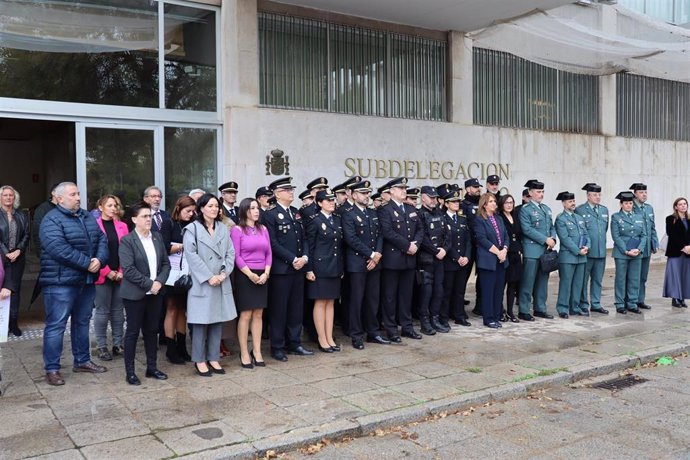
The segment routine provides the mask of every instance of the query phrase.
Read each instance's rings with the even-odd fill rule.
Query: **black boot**
[[[21,330],[18,326],[18,319],[16,318],[10,318],[9,322],[9,326],[8,328],[9,332],[18,337],[22,336],[23,332]]]
[[[431,319],[431,325],[434,330],[438,332],[444,333],[448,333],[450,331],[450,327],[449,326],[447,327],[441,323],[438,316],[432,316]]]
[[[435,335],[437,331],[433,328],[431,324],[428,316],[422,316],[420,319],[421,331],[423,334],[428,335]]]
[[[169,361],[173,364],[184,364],[185,360],[179,355],[176,342],[174,339],[166,337],[166,356]]]
[[[186,362],[191,362],[192,359],[186,348],[186,334],[178,332],[176,334],[176,343],[178,355]]]

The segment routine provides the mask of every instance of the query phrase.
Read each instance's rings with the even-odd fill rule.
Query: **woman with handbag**
[[[498,205],[500,210],[500,216],[508,234],[509,243],[507,259],[509,264],[506,270],[505,283],[506,309],[500,322],[510,321],[516,323],[520,322],[514,313],[513,308],[518,297],[523,265],[522,258],[522,242],[521,244],[522,233],[518,217],[514,212],[515,206],[515,201],[512,195],[508,194],[506,195],[501,195],[498,201]]]
[[[187,292],[184,286],[179,287],[175,286],[177,279],[184,274],[183,267],[186,267],[184,259],[183,228],[193,220],[197,203],[189,196],[179,197],[171,216],[171,220],[164,220],[162,225],[161,232],[163,239],[171,257],[171,265],[172,271],[177,277],[167,281],[168,288],[164,299],[166,308],[164,323],[164,327],[166,347],[166,357],[172,364],[183,364],[187,361],[191,361],[191,357],[187,351],[186,342],[187,320],[186,316],[187,300]],[[179,286],[192,278],[184,278],[176,283]]]
[[[108,245],[109,255],[108,263],[101,268],[99,277],[95,284],[94,315],[94,332],[96,337],[98,358],[108,362],[115,356],[123,355],[124,308],[120,292],[121,283],[123,276],[119,258],[119,250],[120,240],[129,233],[127,225],[121,221],[122,207],[120,199],[113,195],[103,195],[96,204],[100,212],[100,216],[96,219],[100,229],[105,234]],[[107,345],[107,331],[108,321],[111,325],[112,335],[112,354]]]
[[[199,198],[196,204],[196,219],[184,228],[183,239],[186,258],[193,281],[187,300],[187,317],[192,333],[192,358],[197,372],[200,376],[209,377],[214,373],[221,374],[225,373],[218,361],[220,356],[220,342],[224,323],[233,319],[237,316],[229,275],[234,267],[235,251],[227,229],[222,222],[222,215],[218,198],[212,194],[205,194]]]
[[[665,254],[667,258],[667,263],[665,271],[663,291],[663,297],[672,299],[672,306],[679,308],[688,308],[683,299],[690,298],[690,231],[688,207],[688,203],[685,198],[681,197],[675,200],[673,204],[673,214],[666,217],[666,225],[667,245]]]
[[[272,251],[268,231],[260,222],[260,208],[256,199],[246,198],[241,201],[238,214],[240,222],[231,229],[231,237],[235,251],[235,264],[240,273],[235,273],[235,291],[236,306],[239,313],[237,332],[240,349],[240,362],[242,368],[250,369],[255,366],[266,367],[261,352],[261,339],[263,324],[262,320],[263,310],[267,304],[268,289],[267,284],[272,262]],[[248,352],[248,333],[251,326],[252,350]]]
[[[498,218],[496,197],[491,193],[486,193],[479,199],[478,212],[473,224],[477,249],[476,262],[482,284],[482,308],[483,322],[486,327],[496,329],[502,327],[500,321],[503,305],[503,289],[505,282],[505,275],[506,269],[509,264],[507,259],[509,243],[509,238],[502,219]]]
[[[135,359],[136,343],[141,330],[143,336],[146,355],[146,377],[161,380],[167,379],[167,375],[157,369],[157,337],[162,304],[162,291],[170,271],[169,259],[161,234],[151,231],[152,217],[150,205],[142,202],[131,207],[130,213],[135,229],[121,239],[119,249],[119,257],[123,272],[121,293],[127,316],[127,327],[125,335],[125,361],[126,381],[133,386],[142,384],[135,373]]]

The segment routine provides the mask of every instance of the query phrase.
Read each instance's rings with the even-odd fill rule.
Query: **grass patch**
[[[471,373],[481,373],[482,371],[483,370],[479,367],[470,367],[465,370]]]
[[[534,378],[548,376],[556,374],[560,372],[566,372],[569,370],[566,368],[553,368],[549,369],[541,369],[534,373],[527,374],[520,376],[516,377],[511,381],[515,383],[529,380]]]

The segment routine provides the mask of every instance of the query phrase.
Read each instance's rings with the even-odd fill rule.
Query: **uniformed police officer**
[[[382,335],[377,316],[379,306],[381,269],[381,259],[383,251],[383,239],[380,229],[378,216],[376,211],[368,208],[369,198],[372,190],[370,181],[362,181],[352,186],[352,198],[355,205],[342,215],[343,232],[345,243],[345,268],[349,281],[349,317],[350,335],[353,347],[360,350],[364,348],[364,333],[369,343],[390,344]]]
[[[482,186],[476,178],[472,178],[465,181],[465,196],[461,203],[461,209],[468,220],[468,224],[472,238],[472,243],[473,251],[471,259],[474,265],[476,261],[476,246],[474,243],[473,226],[474,220],[478,212],[478,205],[481,194],[481,188]],[[476,301],[473,313],[482,317],[481,302],[481,289],[479,272],[475,268],[476,278],[475,288],[476,292]]]
[[[583,316],[590,315],[580,310],[580,298],[584,282],[584,273],[586,265],[586,257],[589,247],[589,242],[583,217],[575,213],[576,205],[574,194],[566,191],[558,194],[556,199],[561,201],[564,209],[555,219],[555,226],[557,235],[560,241],[560,251],[558,255],[559,269],[559,289],[556,309],[560,318],[567,319],[570,315]]]
[[[634,194],[635,198],[633,208],[633,212],[642,216],[644,222],[646,235],[647,235],[646,243],[642,250],[641,259],[639,291],[637,302],[638,307],[644,309],[651,309],[650,305],[646,304],[646,285],[649,269],[651,255],[656,253],[659,246],[659,242],[655,224],[654,210],[651,205],[647,204],[647,186],[642,183],[634,183],[630,187]]]
[[[387,183],[377,189],[377,191],[380,196],[382,203],[382,205],[387,204],[390,200],[390,191],[388,187],[388,183]]]
[[[616,311],[624,315],[628,311],[639,314],[638,299],[642,253],[648,239],[645,228],[644,217],[633,212],[633,204],[634,196],[632,192],[625,191],[617,194],[616,199],[620,200],[620,211],[611,215],[611,232],[614,243],[613,256],[615,263],[615,277],[614,290]]]
[[[419,339],[423,337],[413,329],[411,313],[412,286],[414,282],[416,262],[416,254],[423,237],[423,227],[417,209],[405,203],[407,179],[403,177],[399,177],[390,181],[385,187],[390,190],[391,201],[379,209],[378,214],[384,240],[382,263],[382,302],[383,310],[382,314],[383,324],[389,339],[393,342],[397,343],[401,342],[396,321],[396,310],[402,330],[402,335],[409,338]]]
[[[377,209],[384,203],[379,192],[375,193],[370,196],[371,202],[370,206],[374,209]]]
[[[318,177],[307,183],[307,193],[311,198],[308,203],[305,203],[306,194],[303,198],[304,192],[298,196],[303,201],[304,205],[301,210],[301,215],[305,218],[307,222],[317,214],[321,210],[314,199],[318,191],[326,189],[328,186],[328,180],[324,177]]]
[[[420,193],[420,188],[416,187],[407,187],[406,194],[407,192],[405,203],[410,205],[416,208],[418,208]]]
[[[589,308],[593,312],[608,314],[608,310],[604,309],[601,304],[602,283],[606,262],[606,237],[609,225],[609,210],[601,204],[601,186],[594,183],[588,183],[581,189],[587,191],[587,202],[576,207],[575,213],[581,216],[584,220],[590,244],[587,257],[582,293],[580,297],[580,309],[584,314]],[[588,284],[589,286],[589,297],[588,294]]]
[[[547,319],[553,319],[552,315],[548,314],[546,302],[548,294],[548,284],[549,274],[542,271],[540,263],[540,258],[547,249],[553,249],[556,243],[556,232],[553,224],[552,213],[549,207],[542,203],[544,195],[544,184],[536,180],[530,180],[524,185],[529,189],[530,201],[521,208],[519,215],[519,219],[523,234],[523,275],[520,286],[519,303],[519,318],[528,321],[534,321],[534,317],[530,313],[530,302],[533,307],[535,316]]]
[[[486,191],[495,195],[497,203],[500,197],[500,178],[497,174],[492,174],[487,177],[486,182]]]
[[[298,196],[302,203],[300,208],[300,212],[304,215],[304,212],[305,208],[310,207],[314,202],[314,198],[309,190],[303,190]]]
[[[221,193],[222,203],[222,210],[225,216],[230,219],[237,225],[239,222],[239,207],[235,204],[237,200],[238,184],[232,180],[223,184],[218,188]]]
[[[443,198],[446,209],[443,215],[446,233],[447,246],[447,253],[443,260],[444,270],[444,279],[443,283],[444,291],[439,322],[444,326],[449,327],[449,318],[454,318],[456,324],[464,326],[471,326],[465,309],[464,298],[465,292],[471,269],[472,241],[467,218],[460,209],[461,193],[448,187]]]
[[[443,287],[444,265],[443,261],[447,254],[447,246],[445,226],[443,213],[437,206],[437,199],[438,195],[435,188],[430,186],[422,186],[421,191],[422,205],[419,214],[423,224],[424,232],[419,252],[417,254],[417,267],[421,276],[418,301],[420,318],[421,332],[427,335],[433,335],[437,332],[447,333],[451,328],[440,324],[440,314],[444,291]]]
[[[342,189],[345,194],[345,200],[339,203],[336,208],[336,214],[341,215],[343,212],[348,211],[355,205],[352,199],[352,187],[353,185],[362,181],[362,177],[356,175],[351,177],[346,181],[342,184],[340,184],[340,188]]]
[[[308,245],[306,244],[303,223],[297,209],[291,205],[294,198],[294,186],[292,186],[290,177],[284,177],[273,182],[268,186],[273,192],[277,202],[275,207],[266,212],[264,216],[264,224],[269,232],[273,257],[271,275],[269,282],[269,305],[271,356],[278,361],[287,361],[286,351],[291,354],[302,355],[314,355],[301,345],[301,338],[304,296],[305,267],[309,260]]]

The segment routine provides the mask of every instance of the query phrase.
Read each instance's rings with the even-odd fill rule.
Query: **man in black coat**
[[[416,264],[416,254],[423,237],[423,227],[417,209],[404,203],[406,195],[407,178],[402,177],[391,180],[387,185],[390,189],[391,200],[379,209],[378,214],[384,240],[382,266],[383,323],[390,341],[397,343],[401,342],[396,321],[396,311],[402,330],[402,335],[409,338],[419,339],[423,337],[413,329],[411,313],[411,303]]]
[[[463,214],[467,217],[468,223],[472,237],[473,253],[471,258],[473,263],[476,261],[475,253],[476,249],[474,242],[473,227],[474,220],[478,212],[478,205],[481,194],[481,188],[482,186],[476,178],[472,178],[465,181],[464,185],[465,189],[465,196],[460,205]],[[476,281],[475,285],[476,297],[475,307],[472,312],[478,316],[482,316],[481,303],[481,290],[479,272],[475,270],[476,274]]]
[[[294,187],[289,176],[272,182],[269,187],[273,192],[277,202],[275,207],[265,212],[263,222],[269,232],[273,257],[268,297],[270,326],[271,356],[278,361],[287,361],[286,353],[305,356],[314,354],[302,346],[301,341],[304,295],[305,267],[309,260],[309,256],[302,219],[297,209],[290,205],[294,199]]]
[[[342,215],[343,234],[346,245],[345,250],[345,270],[349,279],[349,326],[353,347],[360,350],[364,348],[364,335],[366,331],[368,343],[390,344],[389,340],[385,339],[380,331],[377,316],[379,304],[381,271],[380,266],[383,249],[383,239],[380,229],[378,216],[376,211],[368,208],[369,200],[372,189],[369,181],[362,181],[352,185],[352,198],[355,205]]]

